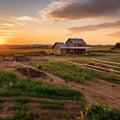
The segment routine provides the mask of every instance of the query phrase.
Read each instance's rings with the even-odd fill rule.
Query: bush
[[[109,106],[107,106],[99,104],[95,104],[91,105],[87,105],[85,109],[85,115],[84,120],[120,120],[120,110],[117,109],[113,107]]]
[[[115,44],[111,49],[120,49],[120,43],[119,42]]]

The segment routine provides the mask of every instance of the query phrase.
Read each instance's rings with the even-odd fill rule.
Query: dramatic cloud
[[[111,22],[105,23],[94,25],[90,25],[78,27],[74,27],[68,28],[68,30],[75,33],[76,32],[81,32],[88,31],[92,31],[101,29],[114,28],[118,28],[119,30],[120,26],[120,21],[116,21],[118,22]]]
[[[72,20],[76,19],[91,18],[102,17],[113,16],[120,15],[120,0],[79,0],[79,2],[77,2],[75,1],[70,4],[68,4],[59,8],[56,10],[54,10],[47,15],[51,16],[53,18],[59,18],[72,19]]]
[[[68,5],[74,1],[72,0],[54,0],[43,9],[37,12],[40,14],[40,15],[42,19],[46,21],[47,20],[48,22],[49,13],[51,13],[51,12],[64,7],[67,5]]]

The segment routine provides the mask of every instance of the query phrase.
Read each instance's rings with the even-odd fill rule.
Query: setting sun
[[[5,44],[5,42],[3,38],[0,38],[0,45]]]

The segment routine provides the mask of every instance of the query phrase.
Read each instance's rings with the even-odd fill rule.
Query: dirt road
[[[99,102],[100,103],[114,106],[120,108],[120,102],[119,104],[120,96],[120,86],[116,84],[114,84],[101,80],[91,81],[87,81],[87,82],[83,84],[71,82],[65,83],[65,81],[64,80],[60,78],[55,76],[55,75],[45,72],[47,75],[48,76],[53,79],[53,82],[47,81],[46,82],[51,84],[58,85],[62,85],[70,87],[81,92],[84,96],[88,103],[95,103]]]

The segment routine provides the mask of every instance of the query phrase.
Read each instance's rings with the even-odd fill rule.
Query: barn
[[[66,42],[66,43],[61,42],[57,42],[53,45],[52,49],[52,53],[54,54],[63,55],[68,55],[66,54],[71,55],[69,54],[76,55],[85,55],[86,54],[86,50],[90,47],[87,47],[86,43],[83,39],[73,38],[69,38]]]

